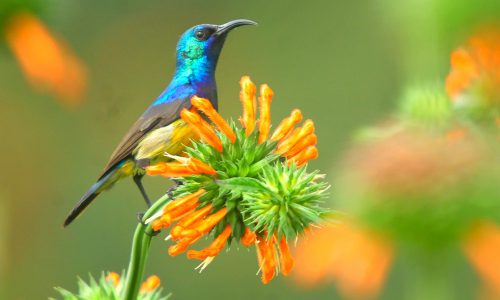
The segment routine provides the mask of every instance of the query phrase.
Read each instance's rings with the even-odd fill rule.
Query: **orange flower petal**
[[[268,283],[274,278],[277,266],[276,259],[274,241],[274,236],[267,240],[261,237],[257,237],[257,244],[256,242],[259,265],[261,269],[262,273],[261,279],[264,284]]]
[[[306,163],[310,160],[312,159],[316,159],[319,155],[317,148],[314,146],[308,146],[306,149],[294,156],[289,159],[289,163],[294,162],[295,162],[297,166],[301,166]]]
[[[186,109],[183,109],[180,114],[182,119],[191,126],[196,133],[207,143],[215,148],[220,152],[223,150],[221,141],[220,140],[211,126],[196,113],[190,111]]]
[[[254,244],[256,240],[256,234],[249,229],[250,228],[245,228],[245,232],[242,238],[241,239],[241,243],[245,246],[249,246]]]
[[[232,143],[234,143],[236,136],[234,132],[226,121],[220,115],[213,107],[211,103],[208,99],[202,98],[196,96],[192,96],[191,101],[192,105],[209,117],[212,121],[219,129],[222,132],[227,136]]]
[[[199,197],[206,191],[203,189],[201,189],[196,192],[174,200],[168,203],[163,209],[163,215],[158,218],[152,222],[151,226],[154,231],[158,231],[164,228],[168,228],[174,222],[187,216],[199,205],[198,201]]]
[[[493,45],[486,36],[473,36],[468,43],[474,55],[476,65],[481,68],[486,69],[492,66],[493,58],[494,57],[493,52]],[[475,67],[474,63],[471,65]]]
[[[215,175],[216,171],[210,166],[204,163],[197,159],[193,158],[186,159],[189,163],[163,162],[157,163],[156,165],[148,166],[146,168],[146,173],[152,176],[156,175],[160,175],[169,178],[173,177],[177,177],[188,176],[198,174],[204,174]]]
[[[271,118],[270,115],[270,105],[274,94],[270,87],[266,84],[261,86],[260,91],[261,96],[259,98],[260,113],[259,130],[259,137],[258,141],[260,145],[262,143],[268,139],[269,135]]]
[[[194,205],[198,205],[198,198],[206,192],[203,188],[191,194],[189,194],[185,196],[174,200],[170,202],[164,207],[163,211],[166,213],[185,209],[185,207],[191,207]]]
[[[120,281],[120,275],[118,273],[114,272],[109,272],[107,276],[106,277],[106,281],[108,281],[112,282],[114,287],[116,288],[118,285]]]
[[[219,222],[224,218],[227,212],[227,208],[223,208],[215,213],[208,216],[203,220],[199,222],[192,228],[186,229],[182,231],[179,235],[183,237],[188,237],[192,238],[199,237],[207,233]]]
[[[201,173],[200,172],[196,172],[193,168],[183,164],[177,163],[170,163],[160,162],[158,164],[146,167],[146,173],[151,176],[158,175],[169,178],[176,177],[181,177],[188,176]]]
[[[199,251],[193,250],[188,251],[187,256],[190,259],[198,259],[203,260],[209,257],[215,257],[223,248],[232,231],[230,225],[227,225],[223,232],[216,237],[208,247],[204,249]]]
[[[150,175],[157,175],[162,173],[168,168],[164,165],[167,164],[162,162],[155,165],[148,166],[146,169],[147,174]]]
[[[159,287],[161,282],[159,277],[155,275],[153,275],[149,277],[148,276],[147,280],[142,283],[140,290],[141,293],[145,293],[152,292]]]
[[[335,253],[339,252],[340,246],[342,246],[341,236],[335,227],[324,227],[307,234],[303,239],[299,239],[295,252],[296,269],[294,273],[297,281],[304,286],[311,287],[318,284],[326,279],[328,279],[330,270],[334,268],[336,263],[335,257]]]
[[[195,158],[190,158],[190,162],[189,165],[196,173],[201,174],[216,175],[216,171],[210,165],[206,164],[199,160]]]
[[[314,134],[309,134],[304,138],[300,140],[288,151],[282,154],[286,157],[291,157],[296,155],[303,151],[308,147],[311,146],[315,146],[317,143],[317,136]]]
[[[255,104],[256,100],[255,98],[256,88],[254,84],[248,76],[243,76],[240,81],[241,90],[240,93],[240,99],[242,103],[243,107],[242,125],[245,129],[246,136],[250,135],[253,131],[255,127]]]
[[[163,215],[154,221],[152,222],[151,226],[154,231],[158,231],[162,229],[163,228],[168,228],[172,224],[173,220],[172,216],[168,213],[164,213]]]
[[[289,136],[282,139],[279,141],[276,152],[280,154],[290,151],[294,145],[298,143],[300,140],[313,133],[315,129],[314,126],[314,122],[309,119],[304,122],[303,126],[298,128],[291,134]]]
[[[196,242],[199,238],[200,237],[196,238],[184,238],[180,240],[177,244],[173,245],[168,248],[168,252],[170,256],[176,256],[186,251],[189,246]]]
[[[364,230],[345,220],[344,224],[325,227],[315,231],[306,238],[299,241],[296,253],[296,268],[295,273],[299,282],[304,284],[311,285],[315,284],[322,280],[331,278],[335,280],[341,293],[347,298],[362,299],[370,298],[376,295],[382,287],[393,257],[393,250],[386,240],[374,233]]]
[[[279,244],[280,261],[281,269],[281,273],[286,276],[289,275],[294,265],[294,261],[292,257],[285,237],[282,237]]]
[[[37,18],[31,14],[23,12],[15,15],[7,26],[6,31],[6,36],[7,43],[11,49],[19,63],[25,75],[32,85],[37,88],[46,90],[56,95],[63,104],[73,107],[81,103],[86,87],[86,71],[83,64],[64,43],[55,38],[43,23]]]
[[[192,212],[179,221],[179,223],[174,226],[170,232],[170,234],[173,240],[176,240],[181,237],[181,233],[192,225],[195,224],[203,219],[212,209],[212,205],[208,205],[198,210],[196,210]]]
[[[451,55],[451,64],[452,68],[460,70],[463,74],[470,78],[471,77],[476,76],[478,72],[476,64],[473,59],[469,52],[464,49],[458,49],[453,51]]]
[[[283,119],[271,136],[271,141],[275,141],[280,140],[289,134],[295,125],[302,121],[303,116],[302,115],[301,111],[297,109],[294,109],[289,117]]]
[[[482,278],[492,289],[498,293],[500,293],[500,258],[498,254],[500,251],[500,227],[493,223],[487,221],[483,221],[478,223],[466,238],[463,244],[463,249],[467,257],[471,264],[476,270]]]
[[[468,41],[466,47],[455,50],[451,55],[451,70],[446,80],[446,91],[452,100],[464,93],[471,92],[476,95],[477,91],[474,87],[478,87],[480,91],[480,97],[487,102],[491,101],[496,102],[500,94],[500,31],[496,28],[492,27],[481,30]]]
[[[464,90],[469,86],[472,80],[478,73],[475,63],[471,55],[466,50],[462,49],[456,49],[451,55],[451,64],[452,70],[446,79],[446,92],[452,99],[460,94]]]

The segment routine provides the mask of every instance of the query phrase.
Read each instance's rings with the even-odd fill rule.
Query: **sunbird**
[[[254,21],[243,19],[237,19],[221,25],[203,24],[194,26],[182,34],[176,48],[176,68],[172,79],[168,86],[130,128],[112,154],[100,177],[81,198],[71,211],[64,222],[64,226],[68,225],[102,192],[110,188],[118,181],[131,175],[148,206],[152,205],[146,193],[142,183],[145,167],[169,159],[167,154],[174,155],[182,153],[185,145],[196,136],[180,118],[180,113],[182,109],[191,107],[190,99],[195,95],[210,100],[214,108],[218,108],[215,74],[216,65],[228,33],[234,28],[245,25],[258,25]]]

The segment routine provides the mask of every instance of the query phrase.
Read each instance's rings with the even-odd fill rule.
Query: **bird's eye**
[[[206,31],[202,30],[199,30],[195,32],[195,36],[199,41],[203,41],[207,39],[208,37],[208,33]]]

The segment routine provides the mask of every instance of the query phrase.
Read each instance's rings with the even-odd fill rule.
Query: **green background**
[[[276,95],[271,107],[274,125],[294,108],[300,108],[305,116],[315,120],[319,142],[320,158],[311,165],[328,173],[328,179],[335,175],[335,165],[357,127],[377,122],[390,112],[407,83],[427,81],[442,83],[448,71],[448,55],[481,17],[498,13],[496,1],[413,1],[261,1],[102,1],[47,1],[40,16],[52,30],[66,40],[87,66],[89,78],[86,102],[76,110],[66,110],[49,95],[40,95],[30,88],[6,44],[2,40],[0,49],[0,153],[2,168],[0,174],[0,299],[43,299],[55,295],[54,285],[76,291],[76,275],[87,279],[88,273],[98,276],[102,270],[121,271],[127,266],[136,213],[146,208],[132,180],[123,181],[110,191],[103,194],[76,223],[64,230],[61,225],[65,215],[100,173],[114,147],[131,124],[168,84],[175,64],[175,45],[180,34],[188,27],[201,23],[222,23],[239,17],[258,21],[259,27],[243,27],[231,33],[221,56],[217,70],[220,111],[224,117],[236,119],[241,111],[238,97],[240,76],[247,74],[258,84],[269,83]],[[174,293],[174,299],[330,299],[335,297],[335,287],[326,285],[313,290],[304,290],[291,278],[279,277],[266,286],[260,283],[255,251],[233,245],[230,251],[221,253],[210,267],[200,274],[193,270],[199,262],[187,260],[183,255],[173,258],[167,255],[168,244],[157,238],[153,242],[146,274],[158,274],[166,291]],[[156,199],[169,188],[168,180],[148,177],[144,182],[151,196]]]

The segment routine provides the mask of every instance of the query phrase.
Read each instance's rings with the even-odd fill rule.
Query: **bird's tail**
[[[113,178],[115,174],[118,170],[114,169],[101,178],[94,184],[91,187],[81,198],[71,211],[67,217],[64,222],[64,227],[68,226],[73,221],[77,218],[92,201],[103,191],[108,188],[112,185]]]

